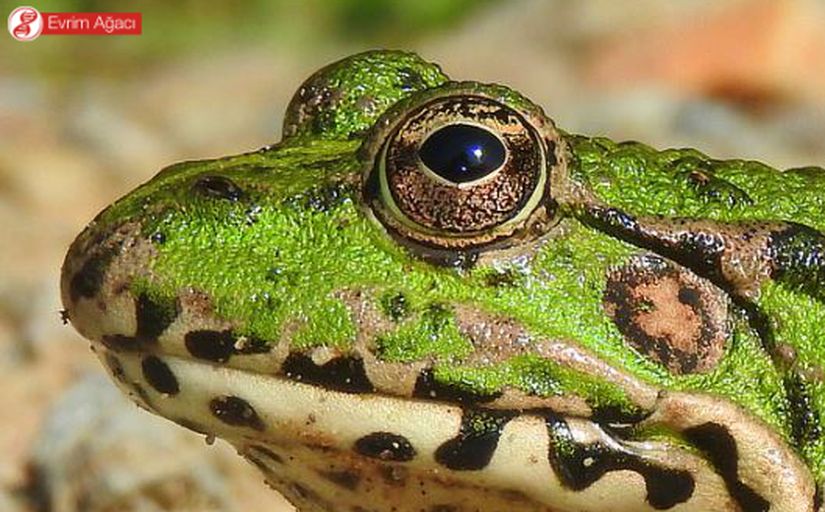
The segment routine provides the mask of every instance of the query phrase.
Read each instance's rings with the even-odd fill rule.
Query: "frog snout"
[[[61,291],[63,306],[68,319],[81,335],[94,341],[111,342],[123,341],[138,334],[135,314],[136,298],[130,289],[136,279],[147,277],[145,264],[147,253],[152,251],[151,242],[142,237],[136,225],[125,224],[112,229],[104,229],[92,223],[72,243],[65,258],[61,275]]]

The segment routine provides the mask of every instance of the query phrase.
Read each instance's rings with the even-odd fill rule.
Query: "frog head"
[[[227,440],[301,510],[583,510],[814,511],[822,506],[815,482],[822,479],[821,384],[814,375],[821,348],[802,340],[817,322],[799,320],[786,336],[765,326],[783,315],[788,326],[804,312],[822,320],[822,228],[803,214],[774,216],[758,194],[788,185],[790,178],[765,170],[758,190],[735,178],[736,164],[713,161],[692,150],[658,152],[638,143],[622,144],[565,134],[528,99],[503,86],[450,81],[437,66],[405,52],[375,51],[352,56],[320,70],[301,86],[286,111],[282,141],[252,153],[172,165],[100,213],[71,245],[62,272],[63,303],[74,327],[87,339],[116,384],[142,407],[193,430]],[[807,187],[823,192],[825,176],[806,170]]]

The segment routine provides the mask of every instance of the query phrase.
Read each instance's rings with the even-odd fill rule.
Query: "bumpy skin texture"
[[[823,368],[825,330],[825,169],[811,168],[780,172],[755,162],[713,160],[694,150],[653,150],[645,145],[565,134],[525,98],[503,87],[450,82],[436,66],[401,52],[367,52],[328,66],[308,79],[288,108],[283,141],[254,153],[173,165],[102,212],[72,245],[63,268],[63,300],[73,325],[90,340],[116,382],[138,403],[185,426],[228,439],[302,510],[672,510],[819,511],[825,468]],[[497,230],[459,243],[396,218],[380,185],[387,142],[410,113],[444,98],[465,122],[474,122],[474,98],[497,102],[533,134],[538,190],[524,202],[525,213]],[[478,208],[495,208],[495,191],[486,190],[480,200]],[[501,116],[489,126],[507,126]]]

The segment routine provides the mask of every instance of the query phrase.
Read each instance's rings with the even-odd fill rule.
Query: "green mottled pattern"
[[[791,345],[797,354],[797,366],[804,371],[822,371],[821,366],[825,360],[825,304],[804,294],[796,292],[785,286],[770,282],[763,287],[760,305],[771,320],[776,342]],[[808,460],[814,462],[816,474],[825,475],[825,435],[821,432],[809,432],[806,440],[801,447]],[[806,381],[804,387],[805,392],[817,411],[825,411],[825,382],[820,378]],[[820,425],[825,424],[825,418],[820,418]]]
[[[693,149],[675,149],[659,151],[637,142],[616,143],[607,139],[568,136],[575,157],[572,173],[575,180],[594,191],[599,200],[634,215],[654,215],[703,218],[734,222],[744,220],[798,222],[822,231],[825,226],[825,169],[817,167],[798,168],[781,172],[760,162],[741,160],[714,160]],[[785,284],[768,280],[755,302],[769,319],[773,345],[790,345],[797,355],[796,368],[812,373],[820,372],[825,356],[825,305],[821,302],[822,289],[812,290],[799,281],[805,276],[795,276]],[[809,432],[800,447],[819,475],[825,474],[825,437],[822,432]],[[802,380],[803,399],[820,411],[819,426],[825,423],[825,385],[819,377]],[[783,383],[772,371],[771,381],[754,380],[753,385],[763,388],[761,392],[769,394]],[[758,343],[745,342],[754,345],[742,355],[745,365],[761,347]],[[711,179],[700,185],[688,176],[696,170]],[[739,371],[735,365],[716,373],[717,377],[728,378],[726,372]],[[715,383],[697,383],[696,389],[715,390]],[[722,365],[727,366],[736,355],[736,344]],[[821,276],[811,275],[808,282],[815,283]]]
[[[714,160],[694,149],[672,149],[659,151],[638,142],[617,143],[608,139],[568,136],[576,161],[571,174],[576,181],[588,187],[605,203],[635,215],[659,215],[713,219],[727,221],[755,220],[766,221],[795,221],[822,230],[825,226],[825,168],[807,167],[780,172],[762,163],[744,160]],[[699,171],[712,179],[706,186],[699,186],[689,178],[690,172]]]

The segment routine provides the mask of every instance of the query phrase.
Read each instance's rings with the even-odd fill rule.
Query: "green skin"
[[[800,454],[819,483],[825,480],[825,439],[818,429],[825,424],[825,393],[820,364],[825,358],[825,278],[818,239],[798,241],[781,271],[746,291],[727,285],[712,271],[705,272],[733,298],[729,336],[721,360],[706,372],[677,374],[632,347],[603,306],[608,274],[652,247],[599,222],[580,202],[560,200],[554,216],[566,228],[515,257],[482,258],[473,265],[457,257],[455,265],[434,264],[391,236],[363,202],[360,180],[368,163],[360,149],[380,115],[398,103],[413,104],[450,82],[437,66],[403,53],[373,52],[319,72],[333,92],[332,107],[303,112],[298,95],[288,111],[284,139],[276,145],[243,155],[173,165],[99,214],[93,226],[100,233],[134,222],[155,249],[146,273],[130,281],[130,291],[170,310],[180,289],[195,288],[210,298],[217,316],[232,322],[237,333],[259,340],[278,340],[289,325],[293,350],[329,345],[346,354],[356,341],[358,328],[340,290],[366,290],[373,304],[396,325],[373,341],[380,359],[395,362],[431,361],[436,381],[479,396],[513,388],[539,397],[579,395],[593,408],[609,408],[631,416],[640,412],[623,391],[609,381],[566,368],[535,354],[519,354],[488,365],[463,363],[474,347],[457,325],[455,310],[459,306],[511,319],[536,338],[570,340],[618,369],[658,388],[708,394],[732,401],[769,425]],[[825,170],[812,168],[779,172],[756,161],[716,161],[693,149],[658,151],[639,143],[622,143],[561,133],[569,152],[568,170],[571,183],[597,201],[635,217],[686,218],[736,224],[745,220],[795,222],[822,232],[825,228]],[[193,192],[193,182],[204,175],[230,178],[240,191],[230,199]],[[536,108],[518,94],[499,87],[499,101],[515,108]],[[653,430],[635,432],[636,438],[679,435]],[[754,313],[769,330],[761,332],[754,327]],[[806,421],[798,419],[800,408],[794,401],[805,403]],[[783,360],[779,353],[793,348],[793,360]],[[697,169],[706,177],[699,182],[690,176]]]

